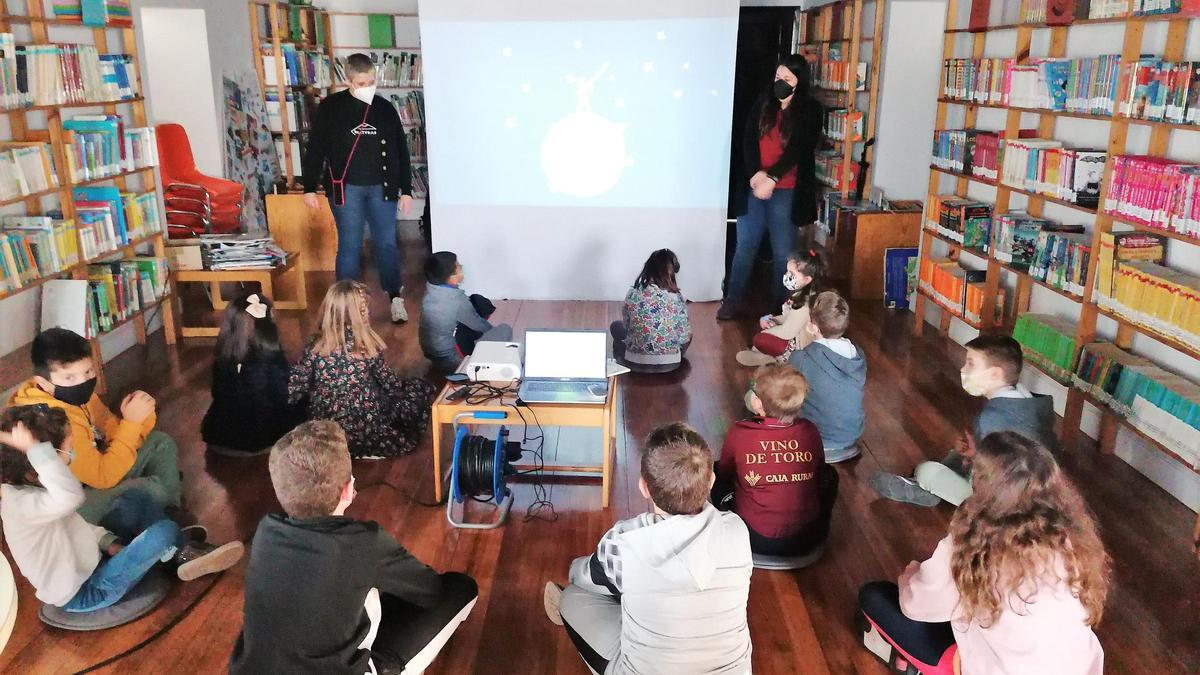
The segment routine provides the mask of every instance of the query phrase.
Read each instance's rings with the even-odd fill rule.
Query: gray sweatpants
[[[602,673],[609,662],[616,658],[620,650],[621,620],[621,602],[610,594],[607,589],[592,583],[589,568],[590,555],[574,559],[570,566],[569,585],[561,592],[560,613],[576,645],[588,666],[596,673]]]
[[[96,525],[108,513],[114,500],[128,490],[138,488],[149,494],[162,507],[179,507],[181,498],[181,481],[177,460],[177,445],[170,436],[158,431],[152,431],[139,449],[134,463],[123,479],[112,488],[98,489],[84,486],[85,502],[76,512],[88,522]]]
[[[962,457],[952,449],[941,462],[930,461],[919,464],[914,471],[914,478],[921,487],[954,506],[958,506],[972,494],[969,469],[965,465]]]

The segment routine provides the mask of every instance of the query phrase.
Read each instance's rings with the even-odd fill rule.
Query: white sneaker
[[[552,582],[548,582],[544,588],[543,599],[545,612],[548,618],[553,624],[561,626],[563,622],[561,615],[560,608],[562,588]]]
[[[407,322],[409,317],[402,297],[397,296],[391,300],[390,311],[392,323],[400,323]]]

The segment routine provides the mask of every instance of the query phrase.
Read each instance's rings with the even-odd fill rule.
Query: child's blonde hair
[[[365,358],[372,358],[386,347],[385,341],[370,327],[368,316],[368,304],[367,287],[362,283],[351,280],[341,280],[330,287],[320,307],[319,333],[312,347],[317,354],[326,355],[342,352]]]

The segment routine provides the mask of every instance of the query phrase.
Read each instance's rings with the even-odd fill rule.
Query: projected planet
[[[595,83],[608,69],[607,63],[591,78],[570,77],[567,82],[576,86],[576,109],[552,125],[543,139],[540,156],[542,168],[551,192],[585,198],[599,196],[611,190],[620,180],[626,167],[631,166],[635,160],[626,153],[625,134],[628,124],[614,122],[591,110],[591,98],[595,88]]]

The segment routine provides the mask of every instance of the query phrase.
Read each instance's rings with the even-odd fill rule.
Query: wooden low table
[[[176,286],[176,293],[182,304],[182,294],[178,292],[178,283],[209,283],[213,310],[224,310],[228,303],[221,295],[220,284],[224,282],[258,282],[265,297],[273,302],[274,308],[278,310],[304,310],[307,306],[307,299],[304,273],[300,260],[301,254],[297,253],[288,256],[287,262],[280,267],[212,270],[176,270],[171,273],[173,282]],[[180,307],[180,333],[183,338],[214,337],[219,334],[219,328],[207,326],[189,326],[184,323],[184,312]],[[289,300],[275,300],[274,293],[276,286],[289,288],[293,297]]]
[[[521,416],[514,409],[517,399],[516,390],[507,392],[499,399],[493,398],[478,404],[469,404],[463,401],[446,401],[446,396],[460,387],[449,383],[439,392],[432,406],[432,434],[435,499],[440,502],[442,495],[441,445],[443,425],[453,424],[455,417],[463,413],[490,412],[505,413],[504,419],[480,419],[464,418],[459,424],[519,425],[538,424],[543,427],[595,427],[602,430],[601,464],[593,466],[571,466],[547,464],[541,467],[543,471],[594,475],[601,479],[602,494],[601,507],[608,509],[612,482],[612,465],[615,458],[616,442],[616,417],[618,386],[618,377],[609,377],[609,394],[604,405],[541,403],[520,405]],[[538,468],[532,464],[513,464],[519,471]]]

